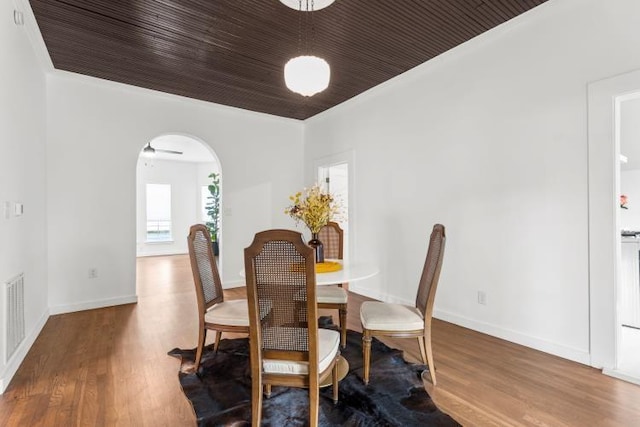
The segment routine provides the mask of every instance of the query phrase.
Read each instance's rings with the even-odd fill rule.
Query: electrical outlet
[[[98,272],[97,268],[93,267],[95,268],[90,268],[88,271],[88,277],[92,279],[98,277]]]
[[[485,305],[487,304],[487,300],[486,293],[483,291],[478,291],[477,297],[478,299],[478,304]]]

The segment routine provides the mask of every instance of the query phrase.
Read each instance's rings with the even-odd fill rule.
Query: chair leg
[[[436,384],[435,366],[434,364],[430,330],[425,332],[425,336],[424,338],[426,346],[427,360],[428,367],[430,374],[431,380],[434,387]]]
[[[369,382],[370,359],[371,347],[371,340],[372,340],[370,331],[364,328],[362,337],[363,345],[363,380],[366,386]]]
[[[338,358],[337,358],[332,371],[333,383],[333,398],[334,404],[337,404],[338,400],[339,383],[338,376]]]
[[[418,340],[421,356],[422,362],[425,364],[429,363],[427,361],[425,345],[425,341],[424,336],[421,336],[417,338]]]
[[[265,396],[266,394],[267,398],[270,398],[272,391],[272,385],[270,384],[265,384]]]
[[[252,424],[251,422],[252,427],[259,427],[261,423],[262,397],[262,376],[257,377],[252,379]]]
[[[214,353],[217,353],[220,342],[221,336],[222,336],[222,332],[217,330],[214,332],[216,332],[214,348]]]
[[[311,381],[309,389],[309,400],[310,404],[309,413],[309,425],[313,427],[318,427],[319,409],[319,386],[317,382]]]
[[[196,372],[198,370],[201,360],[203,352],[203,348],[206,340],[207,330],[204,326],[201,326],[200,328],[197,348],[196,355],[194,363]]]
[[[347,310],[346,306],[344,307],[339,309],[339,320],[341,332],[341,346],[343,349],[346,348],[347,323]]]

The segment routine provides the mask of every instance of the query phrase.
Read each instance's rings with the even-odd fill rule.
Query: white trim
[[[3,394],[15,374],[43,328],[50,315],[49,309],[46,309],[36,323],[29,334],[25,338],[12,357],[7,363],[0,379],[0,394]]]
[[[640,385],[640,378],[630,375],[627,374],[622,371],[620,371],[613,369],[606,369],[606,368],[602,370],[603,374],[616,378],[635,384]]]
[[[410,81],[447,65],[465,55],[471,54],[475,55],[478,51],[478,46],[486,45],[509,36],[509,33],[519,26],[532,22],[543,22],[548,18],[558,13],[558,8],[564,7],[563,1],[550,1],[539,5],[504,22],[495,27],[476,36],[442,53],[437,56],[414,67],[363,92],[339,104],[305,119],[305,122],[311,122],[315,120],[322,120],[329,115],[339,116],[347,109],[359,104],[365,103],[369,100],[380,95],[386,91],[395,91],[399,81]]]
[[[144,253],[140,253],[136,255],[136,258],[140,258],[158,256],[184,255],[188,255],[188,251],[178,251],[176,252],[173,248],[169,248],[172,250],[167,251],[163,251],[157,250],[149,251]]]
[[[442,310],[434,309],[434,317],[447,322],[471,329],[475,331],[502,339],[547,353],[580,363],[589,365],[590,357],[588,351],[572,347],[561,345],[515,331],[484,322],[479,322],[472,319]],[[377,292],[371,292],[371,290],[364,287],[359,287],[355,284],[349,284],[349,291],[371,298],[381,301],[400,304],[412,305],[416,302],[395,297],[385,293]]]
[[[481,322],[462,316],[442,310],[434,309],[434,316],[435,318],[467,328],[514,343],[580,363],[589,365],[590,360],[590,356],[589,352],[581,349],[562,345],[512,330],[503,328],[489,323]]]
[[[223,289],[227,289],[241,287],[247,286],[244,280],[236,280],[232,281],[226,281],[222,284]]]
[[[137,295],[132,295],[130,296],[126,296],[110,298],[99,300],[80,302],[82,303],[68,304],[49,307],[51,315],[61,314],[74,312],[94,309],[107,307],[128,304],[137,303]]]
[[[63,70],[53,69],[49,74],[58,78],[80,83],[93,85],[100,88],[104,88],[115,91],[119,91],[147,96],[154,96],[159,99],[201,107],[208,108],[217,113],[226,114],[233,111],[240,112],[246,116],[252,116],[256,118],[268,118],[269,120],[285,122],[296,122],[302,127],[304,121],[297,119],[289,118],[270,114],[243,109],[238,107],[234,107],[203,100],[189,98],[185,96],[168,93],[132,85],[85,75]],[[158,136],[168,134],[181,134],[177,132],[165,132]]]
[[[385,302],[408,305],[415,305],[415,300],[406,300],[390,294],[381,292],[373,291],[368,287],[364,286],[360,286],[356,283],[349,283],[349,292],[351,292],[381,301]]]

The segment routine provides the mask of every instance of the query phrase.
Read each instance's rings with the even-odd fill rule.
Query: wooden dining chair
[[[252,244],[244,250],[250,326],[250,351],[252,386],[252,426],[259,426],[261,420],[263,387],[269,397],[272,385],[309,388],[309,425],[317,427],[319,412],[319,383],[332,375],[334,403],[338,401],[338,372],[336,363],[340,354],[339,349],[340,336],[336,330],[318,329],[314,250],[305,243],[300,232],[288,230],[268,230],[256,234]]]
[[[444,226],[436,223],[431,234],[428,250],[418,289],[415,306],[411,306],[373,301],[367,301],[361,304],[360,314],[363,331],[363,360],[364,368],[363,379],[365,384],[369,383],[371,342],[373,336],[384,336],[406,338],[413,338],[417,337],[423,362],[428,366],[432,383],[435,387],[436,380],[431,341],[431,329],[434,301],[442,264],[446,239]]]
[[[199,320],[199,335],[195,361],[195,370],[198,371],[206,339],[207,330],[214,330],[216,334],[214,351],[218,350],[220,339],[223,332],[249,333],[249,324],[247,304],[247,299],[229,300],[225,302],[222,286],[213,251],[208,228],[201,223],[190,227],[188,238],[188,246],[193,277],[195,283]]]
[[[319,286],[317,290],[317,296],[318,308],[325,309],[334,309],[338,310],[339,316],[339,324],[341,332],[341,347],[346,348],[347,322],[348,292],[343,287],[343,283],[332,286]],[[343,260],[343,231],[339,224],[335,222],[330,222],[318,232],[319,239],[323,244],[325,258]]]

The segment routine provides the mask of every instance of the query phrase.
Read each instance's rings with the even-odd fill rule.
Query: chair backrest
[[[309,361],[309,375],[318,375],[318,365],[317,334],[318,329],[316,300],[315,259],[314,249],[305,244],[301,233],[289,230],[268,230],[256,234],[252,244],[244,250],[249,313],[252,375],[260,375],[263,358]]]
[[[318,234],[318,238],[323,244],[324,254],[325,258],[343,260],[343,231],[339,224],[335,222],[330,222],[322,228],[321,228]]]
[[[439,279],[443,258],[446,238],[445,231],[445,227],[441,224],[435,224],[431,233],[428,251],[422,273],[416,299],[416,306],[424,316],[425,319],[431,318],[435,299],[436,290]]]
[[[190,226],[190,231],[188,237],[188,246],[193,277],[195,284],[199,310],[201,314],[205,313],[207,309],[213,305],[223,301],[224,299],[222,286],[215,258],[213,254],[212,245],[208,228],[202,224],[198,224]]]

